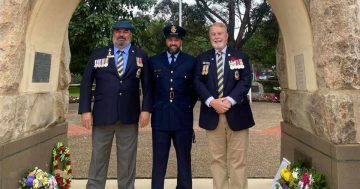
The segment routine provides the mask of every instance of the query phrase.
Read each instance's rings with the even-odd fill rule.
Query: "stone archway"
[[[357,188],[360,183],[356,172],[360,167],[360,93],[359,36],[359,20],[358,16],[359,2],[353,1],[315,1],[309,0],[281,1],[269,0],[273,10],[278,20],[282,34],[277,51],[277,63],[280,74],[280,84],[283,89],[281,97],[283,119],[281,141],[281,156],[292,160],[302,160],[313,166],[325,174],[330,188]]]
[[[356,188],[360,184],[360,180],[355,178],[360,165],[360,92],[359,37],[358,2],[342,0],[338,1],[316,0],[268,0],[278,20],[282,34],[278,49],[278,65],[282,94],[282,112],[283,116],[281,154],[290,160],[303,159],[325,173],[331,188]],[[0,4],[0,90],[0,188],[15,188],[19,177],[24,169],[30,166],[49,166],[49,156],[33,157],[37,154],[49,154],[53,143],[59,140],[66,140],[66,121],[64,117],[67,108],[69,73],[68,67],[70,54],[67,38],[67,26],[79,0],[66,1],[60,0],[2,0]]]

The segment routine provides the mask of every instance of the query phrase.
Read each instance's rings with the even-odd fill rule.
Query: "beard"
[[[127,41],[126,39],[122,37],[117,37],[119,38],[113,38],[113,43],[117,46],[122,47],[126,47],[124,46],[128,45],[131,41],[130,37]]]
[[[172,54],[176,54],[180,51],[180,47],[175,45],[173,45],[167,48],[168,52]]]
[[[227,43],[223,41],[221,42],[215,42],[211,41],[211,46],[212,44],[213,48],[221,50],[224,48],[225,48],[225,47]]]

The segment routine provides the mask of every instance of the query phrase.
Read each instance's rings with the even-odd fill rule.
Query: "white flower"
[[[314,181],[313,176],[312,178],[312,174],[310,174],[309,179],[309,185],[311,185]]]
[[[299,169],[295,168],[292,173],[294,179],[298,180],[299,178]]]

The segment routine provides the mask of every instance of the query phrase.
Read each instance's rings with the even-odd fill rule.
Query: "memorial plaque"
[[[306,77],[304,61],[304,56],[305,55],[301,54],[294,57],[295,68],[296,78],[296,82],[297,90],[306,90]]]
[[[49,82],[51,63],[51,54],[36,52],[35,55],[35,59],[33,73],[32,82],[35,83],[47,83]]]

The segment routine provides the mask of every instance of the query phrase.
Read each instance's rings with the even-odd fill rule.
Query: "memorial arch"
[[[360,166],[360,71],[359,57],[360,53],[359,16],[359,2],[344,0],[268,0],[277,18],[281,31],[277,53],[277,61],[280,84],[283,90],[281,96],[283,122],[281,140],[281,155],[291,160],[303,160],[325,173],[331,189],[344,188],[357,188],[360,184],[358,173]],[[0,188],[16,188],[19,177],[29,165],[49,166],[51,150],[54,143],[60,140],[66,140],[67,130],[66,115],[68,98],[70,51],[67,38],[67,28],[71,17],[80,0],[1,0],[0,5],[0,149]]]

